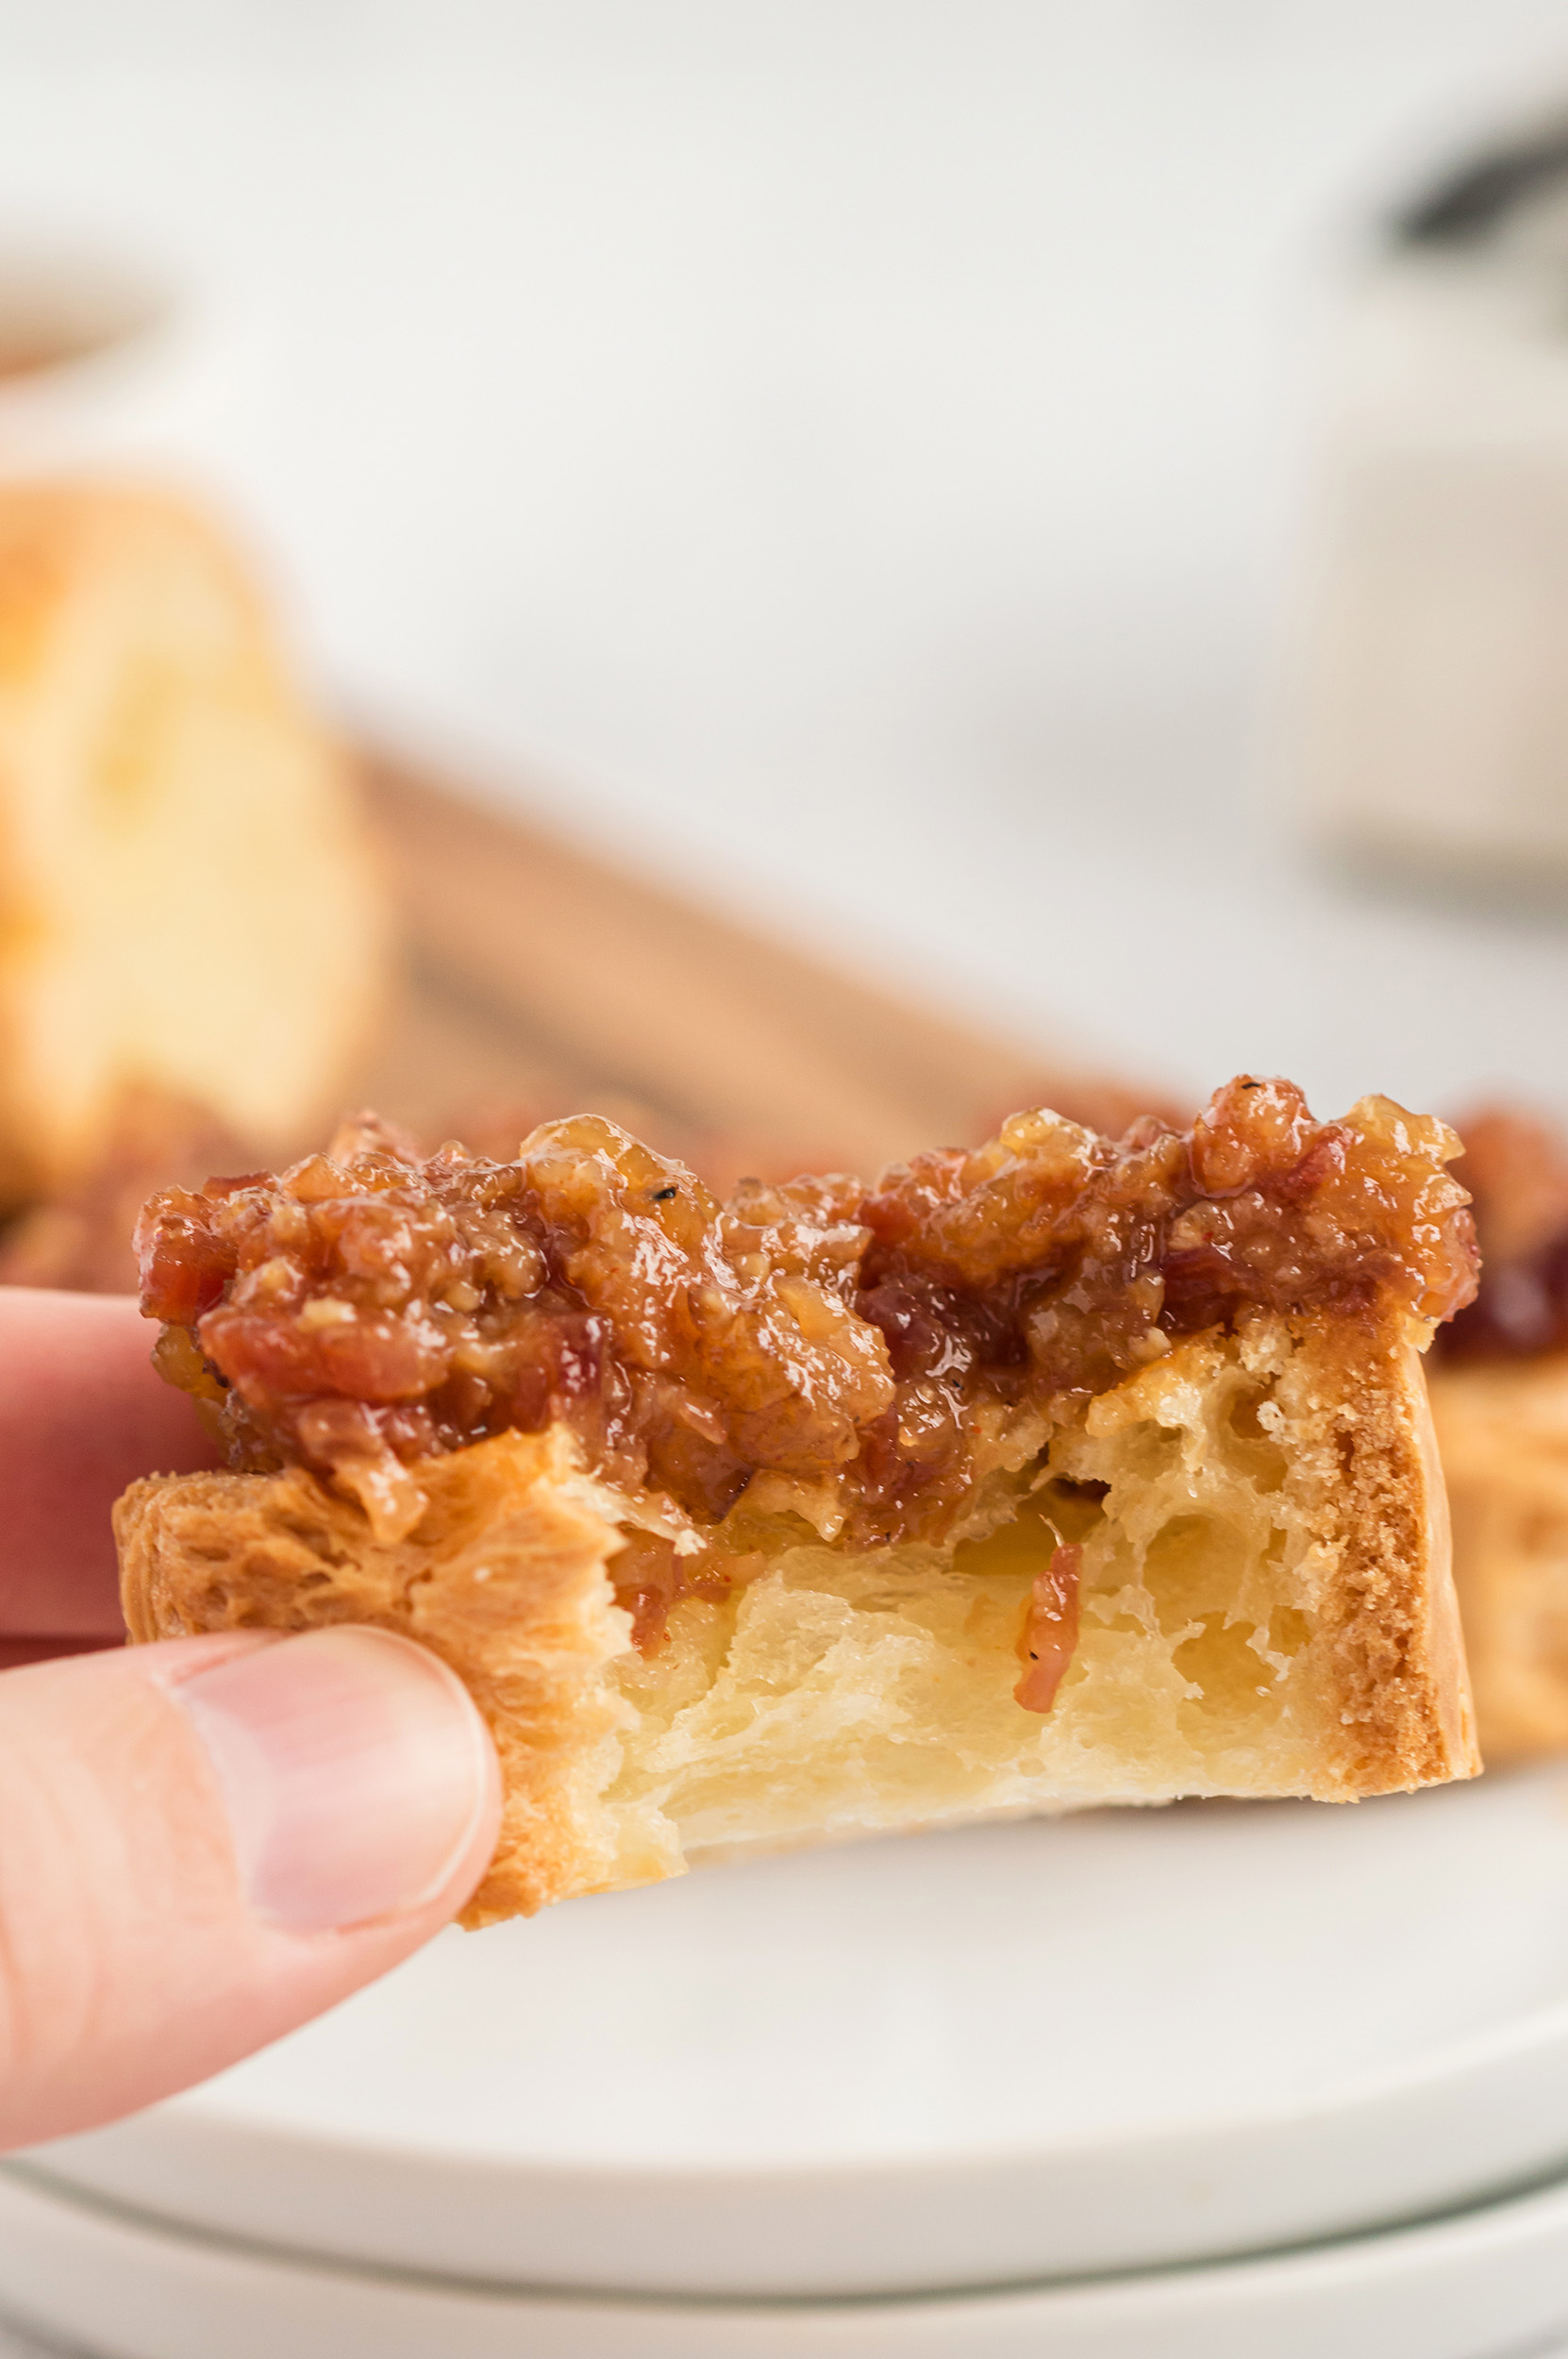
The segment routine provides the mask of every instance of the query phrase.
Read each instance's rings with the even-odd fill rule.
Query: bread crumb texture
[[[701,1858],[996,1815],[1209,1795],[1354,1798],[1470,1774],[1477,1767],[1421,1370],[1402,1319],[1379,1330],[1324,1317],[1267,1318],[1193,1339],[1026,1442],[978,1488],[952,1542],[843,1552],[786,1506],[772,1518],[760,1572],[722,1598],[683,1598],[657,1653],[637,1654],[606,1569],[646,1507],[583,1474],[570,1435],[506,1433],[420,1465],[429,1509],[406,1540],[376,1542],[360,1509],[303,1471],[155,1478],[133,1486],[117,1510],[127,1624],[138,1641],[237,1627],[300,1629],[355,1619],[403,1631],[435,1648],[467,1682],[496,1736],[507,1791],[501,1844],[466,1916],[476,1925],[578,1893],[656,1881]],[[1013,1699],[1030,1587],[1059,1541],[1083,1548],[1077,1647],[1049,1714],[1027,1712]]]

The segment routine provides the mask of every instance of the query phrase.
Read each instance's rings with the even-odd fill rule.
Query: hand
[[[148,1364],[151,1331],[131,1300],[0,1288],[0,2149],[42,2141],[114,2117],[207,2076],[322,2011],[398,1962],[448,1920],[476,1884],[494,1845],[499,1801],[496,1758],[482,1721],[460,1683],[433,1655],[390,1632],[347,1627],[293,1637],[242,1631],[124,1649],[108,1516],[113,1498],[137,1475],[214,1463],[186,1398],[163,1386]]]

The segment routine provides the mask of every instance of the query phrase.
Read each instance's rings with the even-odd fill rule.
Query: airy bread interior
[[[645,1509],[582,1473],[566,1431],[501,1435],[420,1467],[430,1508],[408,1540],[376,1543],[358,1508],[303,1471],[160,1478],[133,1486],[118,1511],[127,1622],[138,1640],[235,1626],[301,1628],[346,1618],[377,1621],[434,1645],[468,1682],[495,1732],[508,1791],[501,1847],[468,1915],[479,1923],[578,1892],[654,1880],[707,1856],[1007,1814],[1206,1795],[1310,1795],[1336,1800],[1472,1773],[1477,1765],[1421,1372],[1402,1318],[1372,1335],[1353,1323],[1264,1317],[1185,1342],[1109,1392],[1063,1414],[1017,1462],[990,1475],[953,1544],[841,1552],[775,1500],[761,1573],[723,1598],[681,1599],[660,1649],[641,1656],[610,1589],[616,1548]],[[1083,1547],[1077,1648],[1049,1713],[1018,1704],[1019,1640],[1034,1579],[1059,1540]]]
[[[231,550],[207,521],[172,498],[99,487],[22,484],[0,491],[0,1204],[66,1182],[102,1150],[122,1091],[141,1084],[198,1101],[263,1149],[292,1143],[332,1101],[382,995],[388,928],[382,888],[360,831],[342,762],[286,673],[262,608]]]

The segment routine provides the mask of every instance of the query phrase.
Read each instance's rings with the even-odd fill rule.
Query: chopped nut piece
[[[298,1310],[298,1324],[309,1330],[354,1323],[358,1314],[353,1305],[333,1297],[319,1297],[307,1301]],[[285,1273],[282,1282],[287,1283],[287,1264],[278,1257],[275,1257],[259,1275],[269,1279],[267,1292],[274,1293],[281,1291],[277,1273]]]

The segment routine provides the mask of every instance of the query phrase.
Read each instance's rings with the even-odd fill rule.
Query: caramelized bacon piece
[[[1079,1581],[1082,1555],[1081,1544],[1058,1544],[1046,1566],[1036,1574],[1018,1645],[1019,1657],[1026,1666],[1014,1690],[1015,1700],[1025,1709],[1043,1715],[1052,1709],[1061,1681],[1071,1663],[1077,1640],[1079,1614]]]

